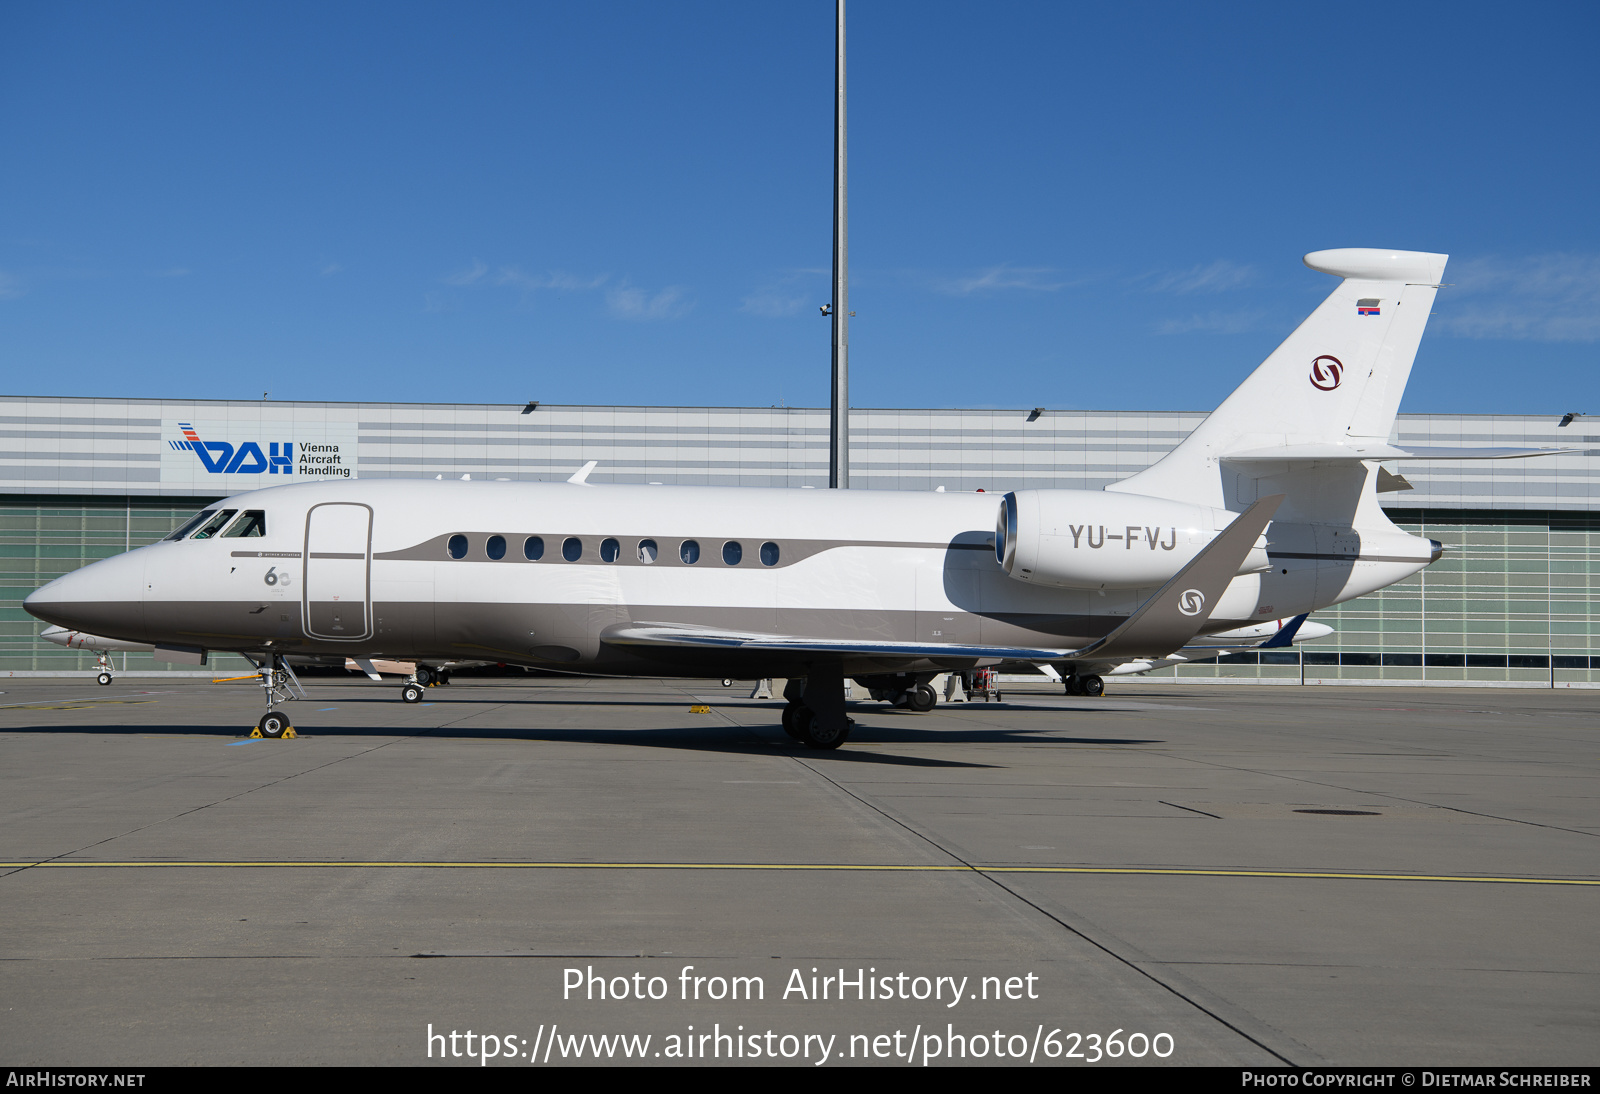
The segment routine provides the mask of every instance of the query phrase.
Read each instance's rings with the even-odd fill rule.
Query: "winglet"
[[[576,473],[566,480],[569,484],[588,485],[587,478],[597,465],[598,461],[592,460],[586,463]]]
[[[1164,657],[1178,650],[1198,634],[1218,600],[1238,571],[1286,495],[1279,494],[1260,499],[1238,517],[1139,609],[1109,635],[1073,654],[1073,660],[1089,658],[1118,662],[1149,657]]]
[[[1308,617],[1309,613],[1305,613],[1295,617],[1279,629],[1280,630],[1258,648],[1264,649],[1290,647],[1293,641],[1301,626]]]

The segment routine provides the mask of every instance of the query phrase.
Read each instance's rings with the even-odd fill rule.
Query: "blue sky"
[[[428,401],[825,406],[831,206],[832,4],[94,4],[12,2],[0,7],[0,390],[7,394]],[[1194,411],[1214,406],[1334,285],[1298,261],[1314,248],[1377,245],[1449,252],[1453,258],[1402,409],[1439,412],[1600,413],[1595,380],[1600,331],[1599,8],[1589,4],[1324,6],[857,3],[850,10],[852,403],[859,406],[1033,406]]]

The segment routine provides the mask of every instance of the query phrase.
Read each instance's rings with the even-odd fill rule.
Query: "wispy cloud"
[[[25,293],[25,287],[19,277],[0,270],[0,299],[8,299],[20,297]]]
[[[792,290],[786,292],[782,290],[773,289],[759,291],[743,298],[739,311],[765,318],[784,318],[800,314],[805,308],[809,301],[807,297]]]
[[[828,289],[822,281],[829,274],[829,270],[818,268],[799,268],[788,272],[744,297],[739,308],[741,312],[767,318],[785,318],[800,314],[810,307],[817,307],[828,300]]]
[[[607,292],[607,306],[614,317],[635,321],[671,319],[684,315],[694,306],[688,298],[687,289],[681,286],[669,286],[653,293],[648,290],[630,286],[625,282]]]
[[[1196,266],[1188,270],[1152,275],[1151,291],[1185,294],[1201,292],[1222,292],[1244,285],[1254,278],[1254,269],[1250,266],[1237,264],[1225,259],[1218,259],[1209,264]]]
[[[981,270],[969,276],[935,282],[936,290],[947,294],[964,296],[980,293],[1016,290],[1039,292],[1054,292],[1066,287],[1072,282],[1061,278],[1059,270],[1047,267],[1017,267],[1004,264]]]
[[[1164,320],[1155,327],[1155,333],[1163,335],[1194,333],[1233,334],[1246,332],[1259,328],[1267,316],[1262,310],[1236,310],[1232,311],[1215,311],[1194,314],[1188,317]]]
[[[515,267],[502,267],[495,276],[493,284],[518,288],[528,291],[543,290],[576,291],[593,290],[602,286],[609,279],[607,274],[584,276],[558,271],[537,275],[530,275]]]
[[[477,284],[489,271],[489,266],[480,259],[474,259],[471,266],[455,272],[442,278],[443,283],[454,286],[463,287]]]
[[[327,262],[321,268],[319,272],[320,276],[327,277],[335,275],[342,272],[343,268],[342,264],[335,262]]]
[[[1600,342],[1600,255],[1556,253],[1512,259],[1484,258],[1453,263],[1445,274],[1452,287],[1441,290],[1436,307],[1438,331],[1463,337],[1569,342]]]

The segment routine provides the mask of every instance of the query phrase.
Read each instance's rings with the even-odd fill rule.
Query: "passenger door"
[[[305,576],[303,586],[306,634],[312,638],[353,641],[371,637],[371,509],[367,505],[351,503],[327,503],[315,506],[308,512],[305,542]]]

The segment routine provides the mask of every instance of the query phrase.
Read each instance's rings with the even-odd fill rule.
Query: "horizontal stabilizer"
[[[1433,447],[1373,443],[1359,444],[1322,443],[1318,444],[1295,444],[1225,453],[1221,458],[1234,461],[1392,460],[1466,460],[1524,458],[1578,451],[1571,448],[1500,448],[1478,447],[1467,448]]]

